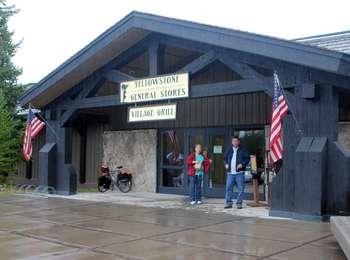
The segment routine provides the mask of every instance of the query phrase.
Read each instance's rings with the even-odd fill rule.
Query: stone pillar
[[[122,165],[127,168],[133,173],[134,186],[132,188],[133,191],[148,192],[156,192],[157,168],[157,159],[156,155],[157,143],[157,130],[153,129],[148,130],[120,131],[108,131],[103,134],[103,161],[112,171],[116,169],[117,166]]]

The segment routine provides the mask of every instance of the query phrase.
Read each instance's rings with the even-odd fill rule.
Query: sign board
[[[251,170],[253,173],[257,173],[257,165],[256,156],[254,155],[250,155],[251,169]]]
[[[189,77],[188,73],[180,73],[176,74],[172,74],[146,78],[129,81],[121,82],[120,85],[120,103],[134,103],[150,101],[161,100],[165,100],[188,97],[189,95]]]
[[[166,120],[172,120],[176,119],[176,108],[177,108],[176,104],[166,104],[162,105],[158,105],[134,107],[129,107],[128,110],[128,122],[140,122],[145,121]]]
[[[222,152],[222,145],[214,145],[213,148],[213,153],[216,154],[221,154]]]

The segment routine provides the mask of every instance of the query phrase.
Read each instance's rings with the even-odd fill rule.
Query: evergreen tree
[[[18,139],[18,135],[16,136],[15,126],[13,118],[9,112],[7,108],[6,101],[3,94],[3,90],[0,90],[0,176],[6,176],[14,172],[15,172],[16,163],[18,156],[18,148],[17,144],[19,140]]]
[[[14,43],[12,39],[13,32],[9,31],[8,25],[8,21],[13,14],[18,13],[14,6],[8,6],[5,0],[0,0],[0,88],[3,92],[6,101],[6,105],[8,109],[11,113],[15,113],[18,99],[22,94],[24,90],[24,86],[17,84],[17,77],[21,74],[21,70],[12,63],[12,59],[14,56],[19,45],[19,43]]]
[[[12,63],[12,59],[14,56],[19,45],[19,43],[14,43],[12,39],[13,32],[9,31],[8,22],[12,15],[18,13],[14,6],[8,6],[5,0],[0,0],[0,182],[2,182],[4,177],[16,171],[16,163],[20,156],[19,150],[24,130],[24,124],[25,118],[17,117],[17,107],[19,97],[23,94],[25,87],[26,86],[17,84],[17,77],[21,74],[21,70]]]

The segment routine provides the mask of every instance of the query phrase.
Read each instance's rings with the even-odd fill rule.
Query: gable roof
[[[291,41],[235,30],[165,17],[133,11],[99,36],[89,44],[70,58],[27,91],[20,99],[21,106],[30,102],[39,107],[44,106],[102,66],[117,56],[129,47],[146,37],[149,33],[154,32],[213,45],[218,47],[222,47],[260,55],[343,75],[350,76],[350,55],[332,51]]]
[[[342,31],[344,32],[339,32],[321,35],[307,37],[303,38],[295,39],[296,42],[298,42],[327,49],[331,50],[345,53],[350,54],[350,31]]]

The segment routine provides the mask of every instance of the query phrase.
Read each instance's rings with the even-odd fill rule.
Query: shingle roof
[[[342,32],[333,33],[322,35],[312,36],[304,38],[295,39],[295,41],[309,45],[315,46],[331,50],[345,53],[350,54],[350,31],[344,31]]]

